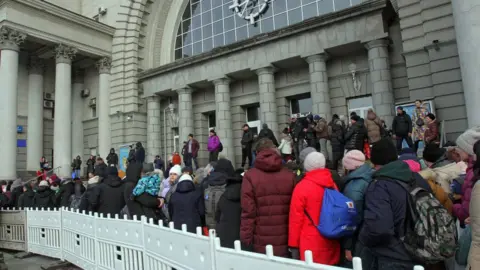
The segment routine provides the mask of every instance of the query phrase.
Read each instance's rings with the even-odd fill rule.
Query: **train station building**
[[[242,127],[247,122],[255,132],[265,123],[278,135],[292,115],[318,114],[330,120],[333,114],[346,115],[353,111],[363,116],[370,107],[390,125],[398,105],[410,106],[417,99],[423,100],[442,123],[446,140],[452,140],[470,126],[480,125],[480,115],[475,105],[480,99],[480,80],[476,73],[480,68],[480,3],[474,0],[271,0],[250,1],[230,0],[125,0],[121,1],[61,0],[1,0],[0,79],[3,87],[0,105],[2,134],[0,138],[0,161],[4,169],[0,174],[0,179],[14,179],[17,170],[38,170],[38,161],[42,155],[53,162],[54,167],[61,166],[61,176],[69,176],[71,159],[78,155],[85,161],[92,153],[106,158],[109,150],[140,141],[145,145],[149,160],[156,155],[165,156],[180,148],[191,132],[200,143],[199,162],[204,166],[209,158],[206,148],[209,130],[215,129],[224,147],[223,154],[236,165],[240,164]]]

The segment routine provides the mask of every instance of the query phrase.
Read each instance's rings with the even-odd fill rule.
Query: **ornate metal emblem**
[[[270,5],[274,0],[233,0],[233,3],[230,7],[238,16],[248,21],[252,24],[256,24],[255,23],[262,14],[266,12]]]

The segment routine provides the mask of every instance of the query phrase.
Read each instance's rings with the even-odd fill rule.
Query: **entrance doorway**
[[[353,98],[348,100],[348,119],[349,117],[351,112],[356,112],[358,116],[362,118],[366,118],[369,109],[373,109],[373,101],[371,96],[364,96],[366,97]]]
[[[259,105],[256,105],[248,107],[245,108],[246,118],[246,123],[248,124],[249,128],[253,135],[258,135],[259,131],[261,130],[260,111],[260,107]]]

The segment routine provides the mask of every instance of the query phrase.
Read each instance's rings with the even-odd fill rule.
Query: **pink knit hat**
[[[409,167],[412,172],[417,173],[421,171],[421,166],[419,162],[415,160],[403,160]]]
[[[366,159],[365,156],[361,151],[357,150],[352,150],[348,152],[347,152],[344,157],[342,162],[345,169],[350,171],[356,169],[364,164]]]

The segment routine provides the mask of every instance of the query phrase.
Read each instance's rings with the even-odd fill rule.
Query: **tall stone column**
[[[98,124],[98,147],[99,153],[101,157],[106,158],[110,151],[111,145],[111,136],[110,113],[110,79],[111,59],[108,57],[104,57],[97,62],[97,66],[99,70],[99,90],[97,100]]]
[[[43,75],[45,63],[37,57],[31,57],[28,66],[29,70],[28,81],[28,104],[27,135],[27,171],[36,171],[39,167],[39,160],[43,155],[43,127],[44,123],[43,114],[43,85],[44,79]]]
[[[160,97],[158,96],[152,96],[147,98],[147,148],[146,146],[147,154],[147,159],[149,162],[153,161],[156,155],[162,156],[161,149],[161,142],[162,130],[160,123],[161,118]]]
[[[276,137],[278,138],[279,132],[277,116],[277,108],[275,91],[274,68],[272,67],[264,67],[256,70],[258,77],[259,86],[260,108],[261,115],[260,119],[263,124],[267,124],[269,128],[273,131]]]
[[[322,54],[318,54],[306,57],[306,60],[309,65],[310,83],[311,90],[312,108],[312,114],[317,114],[324,118],[328,121],[331,119],[331,109],[329,91],[327,70],[326,63],[328,59],[328,55],[324,53]]]
[[[0,99],[0,114],[1,116],[0,125],[2,129],[0,133],[0,164],[2,164],[2,168],[0,171],[0,180],[11,180],[16,179],[17,163],[16,165],[17,147],[17,89],[18,77],[19,55],[19,46],[26,38],[26,34],[7,27],[2,27],[0,30],[0,48],[1,52],[0,63],[0,73],[1,91],[2,95]]]
[[[84,103],[81,95],[81,91],[84,90],[84,69],[74,69],[73,72],[72,97],[72,156],[74,157],[79,156],[83,158],[84,150],[84,130],[83,126],[84,108]]]
[[[189,134],[193,133],[194,129],[193,117],[192,96],[193,89],[189,88],[190,87],[186,87],[181,89],[176,90],[178,94],[178,106],[179,124],[178,122],[179,130],[179,135],[180,147],[182,147],[182,142],[187,140]]]
[[[222,154],[234,164],[235,164],[235,150],[233,142],[232,116],[231,112],[230,89],[230,79],[226,78],[221,78],[213,81],[215,88],[216,119],[216,132],[219,137],[221,141],[223,146],[223,150]]]
[[[384,39],[379,39],[366,43],[365,46],[368,51],[368,56],[370,73],[370,77],[372,84],[372,92],[373,106],[377,115],[386,122],[388,127],[392,124],[394,116],[394,108],[395,104],[392,83],[388,50],[389,41]]]
[[[55,91],[56,100],[55,101],[54,124],[54,137],[53,141],[54,149],[54,168],[60,167],[57,174],[61,177],[71,177],[71,170],[70,165],[73,158],[72,153],[72,131],[71,127],[72,121],[72,67],[71,63],[78,49],[60,44],[55,48],[56,58]]]
[[[453,13],[455,24],[456,39],[460,61],[461,70],[466,109],[469,127],[480,126],[480,116],[477,103],[480,99],[480,76],[477,74],[480,69],[480,2],[477,0],[452,0]]]

